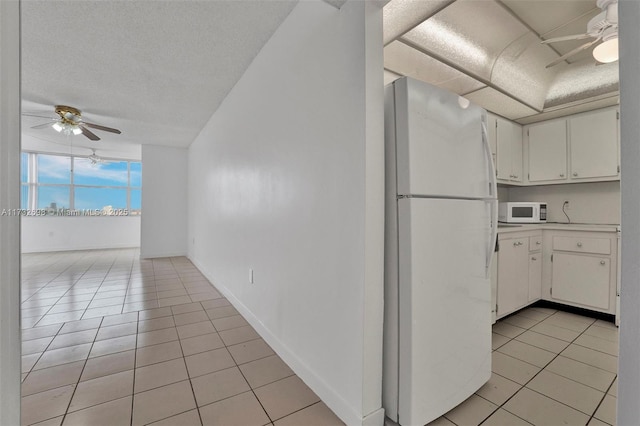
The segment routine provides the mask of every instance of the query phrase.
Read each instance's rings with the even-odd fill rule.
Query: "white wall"
[[[21,229],[22,253],[57,251],[118,248],[140,247],[140,216],[104,217],[23,217]]]
[[[301,1],[259,54],[189,149],[189,256],[201,270],[224,293],[276,351],[346,424],[383,424],[381,404],[383,256],[383,144],[382,23],[380,6],[373,2],[349,1],[339,10],[319,1]],[[249,284],[249,269],[254,270],[254,284]]]
[[[20,367],[21,363],[20,326],[20,259],[19,216],[0,216],[0,425],[20,425]],[[20,13],[18,0],[0,1],[0,209],[19,209],[20,122]]]
[[[620,40],[621,158],[622,220],[621,224],[622,262],[622,281],[621,290],[619,372],[618,376],[617,425],[640,425],[640,405],[637,400],[640,393],[640,311],[640,261],[640,184],[640,84],[639,80],[640,68],[640,2],[632,1],[620,1],[619,5],[620,27]]]
[[[142,210],[141,235],[141,257],[146,258],[173,256],[183,256],[187,254],[187,149],[145,145],[142,148]]]
[[[561,209],[565,200],[570,201],[566,212],[573,223],[598,224],[620,224],[620,181],[607,182],[555,185],[546,185],[526,187],[511,187],[508,191],[508,201],[539,201],[548,203],[547,220],[551,222],[567,223],[567,218]]]
[[[21,147],[23,151],[29,151],[56,154],[60,154],[80,156],[87,156],[92,154],[91,148],[95,148],[98,156],[105,158],[111,158],[125,160],[140,161],[141,157],[141,145],[103,140],[96,142],[91,141],[80,135],[73,138],[71,145],[65,145],[47,140],[48,132],[55,132],[51,129],[41,129],[41,139],[24,133],[21,136]]]

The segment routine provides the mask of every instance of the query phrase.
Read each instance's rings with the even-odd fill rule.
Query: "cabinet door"
[[[527,304],[528,300],[528,269],[529,265],[528,244],[528,238],[514,238],[501,240],[499,245],[498,260],[498,278],[497,301],[498,306],[497,315],[501,316],[512,312]]]
[[[529,263],[528,286],[528,302],[530,303],[540,299],[541,297],[542,271],[542,253],[534,253],[529,255]]]
[[[513,175],[511,167],[511,129],[508,121],[497,117],[496,140],[496,149],[497,159],[496,164],[497,178],[504,180],[511,180]]]
[[[509,122],[511,137],[511,157],[512,181],[523,182],[523,148],[522,127],[517,124]]]
[[[610,309],[610,259],[607,257],[554,252],[552,264],[552,291],[551,298],[553,299],[601,309]]]
[[[561,120],[534,125],[528,128],[529,166],[529,182],[535,182],[557,180],[567,180],[567,153],[566,120]]]
[[[618,176],[618,129],[617,110],[606,110],[569,119],[570,130],[571,170],[571,179],[610,177]]]
[[[498,179],[520,182],[522,182],[523,159],[522,148],[522,127],[519,125],[498,117],[497,119],[496,137],[497,155],[497,175]]]

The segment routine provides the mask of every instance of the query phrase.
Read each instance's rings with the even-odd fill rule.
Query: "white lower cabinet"
[[[501,317],[528,304],[528,266],[529,262],[528,241],[528,237],[522,237],[520,238],[503,238],[499,240],[498,265],[497,317]]]
[[[550,259],[550,271],[549,300],[574,306],[612,314],[616,314],[617,270],[617,234],[611,233],[571,233],[559,231],[552,234],[552,251]]]
[[[565,253],[554,253],[552,265],[552,277],[551,298],[561,302],[567,302],[601,310],[608,310],[611,304],[610,295],[610,280],[611,268],[610,259],[599,256]]]
[[[532,303],[540,299],[541,299],[542,267],[542,253],[534,253],[529,255],[528,287],[528,302]]]
[[[541,253],[542,245],[542,236],[540,231],[505,234],[499,236],[497,283],[496,312],[498,318],[509,314],[535,301],[540,299],[541,293],[542,263]]]
[[[616,314],[617,278],[618,271],[617,262],[618,240],[617,232],[602,232],[559,230],[550,229],[500,233],[498,239],[497,268],[493,273],[492,280],[494,303],[494,320],[512,313],[541,299],[610,314]]]

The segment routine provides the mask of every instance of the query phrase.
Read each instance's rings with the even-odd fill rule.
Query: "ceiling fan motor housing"
[[[597,6],[602,9],[602,12],[590,20],[587,25],[587,33],[592,36],[597,37],[604,30],[609,34],[604,34],[603,37],[608,35],[611,39],[611,33],[610,29],[614,29],[617,35],[618,19],[617,0],[597,0]]]
[[[60,116],[63,122],[73,125],[77,125],[81,120],[81,111],[73,107],[62,105],[57,105],[55,108],[55,112]]]

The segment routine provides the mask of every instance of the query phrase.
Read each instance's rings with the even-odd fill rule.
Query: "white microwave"
[[[498,217],[499,222],[512,223],[542,223],[546,222],[547,214],[547,204],[540,202],[499,202]]]

